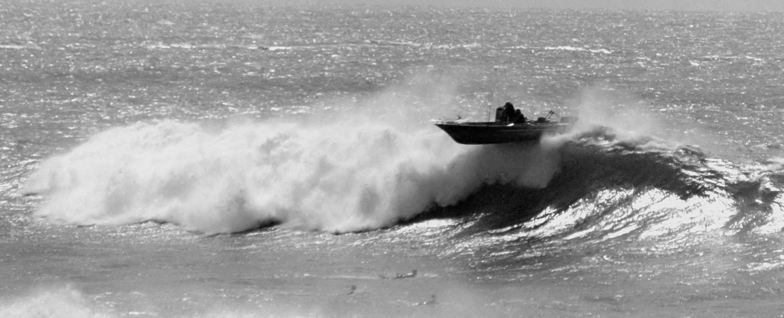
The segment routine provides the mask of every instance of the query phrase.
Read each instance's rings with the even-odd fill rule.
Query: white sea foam
[[[179,224],[188,229],[211,233],[244,231],[269,222],[279,222],[289,226],[336,232],[353,231],[383,227],[425,211],[430,207],[452,205],[467,197],[485,183],[510,182],[529,187],[544,187],[558,168],[557,145],[469,146],[457,145],[434,126],[421,129],[401,129],[389,124],[362,119],[337,119],[327,124],[305,124],[290,122],[248,122],[227,124],[221,127],[189,122],[170,121],[139,123],[102,132],[70,152],[48,159],[26,182],[23,193],[42,193],[48,198],[35,213],[50,219],[79,224],[123,224],[154,220]]]
[[[114,317],[91,307],[85,299],[82,293],[70,287],[63,288],[55,288],[48,290],[42,290],[32,295],[11,300],[5,300],[0,299],[0,317],[31,318],[67,317],[84,318],[91,317],[95,318],[104,317]]]
[[[657,114],[649,110],[648,106],[634,97],[615,89],[608,85],[599,84],[582,90],[572,105],[578,112],[578,120],[575,126],[575,131],[579,132],[592,130],[597,126],[603,126],[611,129],[623,139],[632,139],[661,135],[661,120]]]
[[[35,43],[29,42],[25,44],[0,44],[0,49],[21,50],[29,49],[34,50],[41,50],[41,48]]]
[[[610,54],[613,52],[611,51],[603,48],[599,49],[591,49],[582,47],[564,46],[559,46],[555,47],[546,47],[542,48],[545,50],[556,51],[573,51],[588,52],[593,53]]]
[[[242,304],[228,304],[217,301],[209,306],[207,310],[194,310],[197,312],[169,312],[158,304],[146,303],[142,305],[136,304],[130,308],[124,308],[128,305],[120,301],[122,305],[118,307],[118,302],[103,303],[94,297],[70,286],[51,286],[45,288],[41,288],[30,293],[12,298],[0,298],[0,317],[27,318],[104,318],[127,317],[152,317],[225,318],[266,317],[314,317],[313,313],[284,304],[275,306],[268,306],[262,309],[256,308]],[[141,293],[133,293],[143,299],[149,297]]]

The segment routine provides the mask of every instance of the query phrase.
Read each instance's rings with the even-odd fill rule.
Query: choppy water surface
[[[776,13],[605,12],[414,7],[320,6],[283,7],[218,4],[149,4],[3,1],[0,7],[0,247],[0,316],[37,317],[478,316],[502,317],[673,316],[779,316],[782,311],[782,170],[782,14]],[[458,146],[428,121],[440,117],[485,120],[489,109],[510,100],[532,118],[550,111],[581,118],[571,133],[532,145]]]

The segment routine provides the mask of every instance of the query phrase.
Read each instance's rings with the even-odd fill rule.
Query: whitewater
[[[0,277],[0,316],[7,317],[597,317],[781,317],[783,292],[784,158],[780,75],[784,32],[780,13],[620,12],[427,7],[344,6],[274,6],[244,3],[1,2],[0,11]],[[508,100],[531,118],[554,113],[579,118],[569,133],[545,136],[537,143],[470,146],[457,144],[433,124],[434,119],[482,120]]]
[[[29,179],[21,193],[45,193],[49,198],[35,213],[50,218],[80,224],[126,224],[153,220],[179,224],[187,229],[208,233],[229,233],[251,230],[265,224],[278,223],[309,229],[336,232],[358,231],[389,226],[427,210],[431,206],[447,206],[457,203],[486,183],[511,182],[523,186],[544,186],[556,169],[556,160],[542,148],[534,150],[496,148],[481,150],[456,146],[431,129],[426,136],[402,133],[365,117],[323,125],[302,125],[279,123],[231,123],[220,132],[210,132],[195,124],[166,121],[153,124],[141,123],[100,133],[68,154],[50,159]]]

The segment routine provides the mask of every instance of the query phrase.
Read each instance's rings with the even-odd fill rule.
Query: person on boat
[[[515,110],[513,104],[509,102],[506,102],[504,106],[504,112],[506,116],[507,120],[507,122],[513,122],[515,117]]]
[[[498,107],[496,110],[496,115],[495,119],[496,123],[503,123],[507,122],[507,121],[504,108],[502,107]]]
[[[512,103],[508,102],[502,107],[497,108],[496,113],[496,122],[501,123],[525,123],[526,119],[519,109],[515,109]]]
[[[503,123],[508,123],[515,122],[515,110],[513,104],[507,101],[504,106],[497,108],[496,113],[496,122]]]
[[[523,114],[522,114],[520,109],[516,109],[515,112],[514,123],[525,123],[527,119],[526,118]]]

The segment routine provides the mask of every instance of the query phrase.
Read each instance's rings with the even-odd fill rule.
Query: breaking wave
[[[767,166],[741,166],[705,156],[700,150],[647,137],[621,138],[608,129],[597,128],[528,145],[459,146],[435,128],[411,130],[364,120],[344,120],[328,124],[306,124],[286,122],[250,122],[210,125],[173,121],[135,124],[102,132],[68,153],[50,158],[27,181],[22,193],[46,195],[46,199],[36,211],[39,216],[74,224],[124,224],[151,221],[179,224],[187,229],[207,233],[240,232],[272,224],[331,232],[347,232],[383,228],[411,218],[455,217],[483,214],[463,232],[515,232],[515,240],[537,237],[596,239],[633,235],[640,237],[687,233],[725,227],[758,231],[774,231],[784,226],[780,216],[782,202],[778,188],[782,182],[782,166],[773,161]]]
[[[70,152],[49,159],[28,179],[22,192],[44,194],[47,198],[35,213],[50,219],[79,224],[123,224],[148,221],[168,222],[178,224],[190,230],[212,233],[237,232],[272,224],[335,232],[358,231],[389,226],[434,207],[457,204],[485,184],[501,183],[529,187],[545,187],[558,168],[557,147],[546,145],[503,147],[467,147],[457,145],[436,129],[424,129],[413,132],[366,121],[342,121],[330,124],[300,124],[280,122],[232,123],[219,127],[174,121],[163,121],[154,123],[139,123],[102,132]]]

